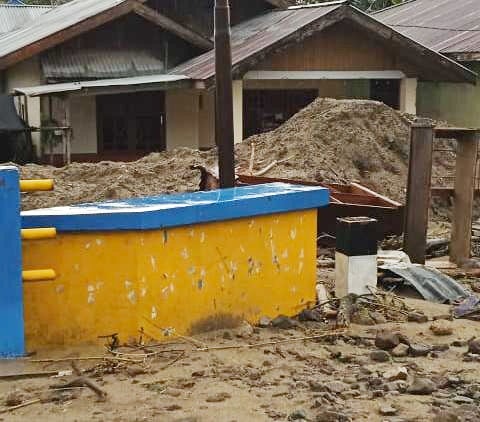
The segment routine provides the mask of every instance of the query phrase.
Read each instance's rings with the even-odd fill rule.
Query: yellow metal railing
[[[54,187],[54,181],[51,179],[41,179],[37,180],[20,180],[20,192],[52,191]],[[56,228],[33,228],[31,229],[22,229],[21,234],[22,240],[39,240],[56,238]],[[33,270],[23,271],[22,274],[23,282],[30,282],[51,281],[56,278],[56,272],[52,269],[41,269],[37,270]]]

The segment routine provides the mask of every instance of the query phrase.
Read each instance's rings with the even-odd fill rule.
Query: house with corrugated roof
[[[480,72],[480,2],[476,0],[411,0],[402,4],[388,8],[375,14],[374,17],[406,36],[427,47],[457,62],[474,72]],[[423,81],[419,83],[417,94],[417,106],[419,114],[446,121],[457,126],[474,127],[480,127],[480,85],[475,85],[462,83],[448,84],[440,82]]]
[[[213,0],[74,0],[37,16],[21,27],[0,37],[0,66],[2,90],[16,96],[17,106],[31,127],[54,121],[60,126],[71,128],[71,137],[62,147],[72,159],[80,161],[131,160],[151,152],[178,147],[209,148],[214,146],[215,106],[214,102],[215,74],[213,35]],[[235,142],[240,142],[250,135],[275,128],[317,97],[366,98],[379,100],[406,112],[416,113],[417,84],[426,82],[474,84],[477,75],[448,57],[415,41],[376,19],[340,1],[308,6],[290,6],[286,0],[231,0],[232,48]],[[57,147],[59,159],[63,151]]]

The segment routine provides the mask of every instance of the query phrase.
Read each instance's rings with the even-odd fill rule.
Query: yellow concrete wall
[[[34,57],[21,62],[9,68],[5,72],[5,82],[6,92],[9,93],[15,88],[30,87],[40,85],[43,83],[40,63],[38,57]],[[39,127],[41,123],[41,112],[40,99],[38,98],[27,98],[28,103],[29,125]],[[37,151],[37,155],[40,151],[40,135],[38,132],[32,134],[32,140]]]
[[[178,147],[182,147],[199,148],[199,92],[194,90],[170,90],[165,92],[166,114],[166,133],[167,149],[171,150]]]
[[[311,210],[154,231],[68,234],[60,234],[56,239],[24,242],[23,250],[24,268],[54,268],[59,276],[54,282],[24,283],[25,328],[28,350],[50,346],[98,343],[98,336],[119,333],[122,342],[131,337],[138,338],[141,329],[154,339],[163,339],[166,331],[184,335],[193,334],[213,325],[244,319],[253,323],[263,316],[275,317],[280,314],[295,315],[307,304],[315,302],[316,264],[316,210]]]

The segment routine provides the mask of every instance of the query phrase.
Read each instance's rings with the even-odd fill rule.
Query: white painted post
[[[417,101],[417,90],[418,80],[415,78],[402,78],[400,84],[400,111],[411,114],[416,115],[417,109],[416,105]]]
[[[243,141],[243,80],[233,80],[233,100],[234,122],[234,142],[238,143]]]

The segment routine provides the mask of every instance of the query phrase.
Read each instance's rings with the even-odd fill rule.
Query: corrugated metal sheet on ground
[[[480,0],[414,0],[401,5],[395,6],[374,14],[375,18],[391,26],[403,34],[436,51],[444,53],[455,53],[480,52]]]
[[[260,16],[238,25],[232,28],[232,62],[234,66],[240,63],[247,58],[293,34],[300,29],[333,12],[342,6],[342,4],[332,4],[332,5],[275,11]],[[215,72],[214,49],[179,66],[171,71],[171,73],[180,74],[184,74],[194,79],[204,80],[214,76]]]
[[[12,93],[18,93],[33,97],[36,96],[85,90],[99,88],[120,87],[146,85],[167,85],[171,83],[182,81],[187,81],[191,78],[181,75],[152,75],[150,76],[141,76],[128,78],[108,79],[89,81],[84,81],[54,84],[43,85],[31,87],[17,88],[13,88]]]
[[[67,52],[68,51],[51,50],[43,55],[41,59],[42,68],[44,77],[48,79],[89,79],[118,78],[139,76],[156,74],[160,74],[164,72],[164,65],[163,61],[155,57],[149,51],[133,50],[103,50],[78,50]]]
[[[52,8],[49,6],[32,6],[12,5],[0,4],[0,35],[8,33],[18,29],[28,24]]]
[[[54,8],[41,15],[30,24],[20,29],[5,35],[0,38],[0,58],[58,32],[128,1],[129,0],[74,0],[70,2]]]

